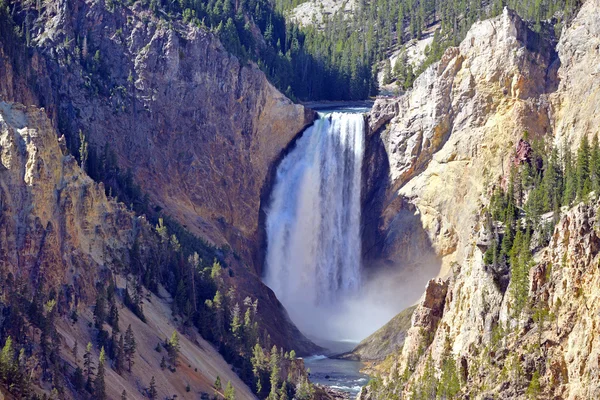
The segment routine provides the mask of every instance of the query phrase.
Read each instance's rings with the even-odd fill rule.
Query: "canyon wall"
[[[314,347],[299,333],[274,295],[260,280],[261,256],[260,205],[265,199],[276,162],[288,145],[315,117],[313,112],[293,103],[275,89],[255,64],[244,62],[229,54],[214,34],[178,21],[161,19],[139,3],[113,10],[102,0],[57,0],[41,4],[15,3],[12,13],[16,23],[29,27],[27,37],[0,37],[0,99],[43,107],[54,128],[65,136],[64,145],[77,157],[83,138],[90,150],[86,173],[109,184],[118,181],[139,187],[142,198],[129,205],[136,209],[142,200],[154,218],[164,215],[173,219],[189,232],[221,250],[230,268],[239,292],[259,299],[259,310],[275,343],[303,352]],[[119,170],[119,175],[102,173],[110,163]]]
[[[550,31],[540,35],[532,31],[514,14],[506,9],[500,17],[474,24],[460,47],[448,49],[441,60],[416,80],[413,90],[398,99],[378,99],[370,115],[371,140],[386,149],[379,170],[388,171],[388,186],[378,188],[380,209],[377,227],[368,238],[377,250],[367,256],[377,259],[379,252],[386,262],[403,266],[404,252],[414,251],[414,243],[423,243],[417,251],[428,257],[436,256],[436,271],[444,278],[430,282],[412,317],[412,328],[408,331],[403,350],[377,381],[363,390],[362,399],[389,398],[393,396],[417,396],[432,379],[446,380],[449,359],[453,360],[461,395],[510,398],[597,398],[600,392],[598,350],[594,340],[598,327],[598,291],[597,200],[593,197],[562,213],[549,245],[534,252],[534,264],[527,278],[527,310],[515,319],[511,284],[506,291],[498,287],[489,268],[483,264],[485,245],[479,235],[484,229],[483,210],[489,203],[492,187],[505,185],[520,139],[525,135],[576,148],[584,134],[591,138],[599,132],[598,66],[600,62],[599,1],[588,0],[555,44]]]
[[[92,311],[86,306],[96,299],[96,281],[106,282],[109,276],[117,276],[116,289],[124,292],[127,281],[132,282],[128,274],[134,255],[142,258],[136,261],[149,264],[160,250],[159,238],[145,218],[137,216],[124,205],[106,196],[103,185],[95,182],[84,173],[73,156],[67,153],[63,135],[59,138],[44,110],[0,101],[0,259],[3,323],[11,323],[11,310],[5,303],[13,291],[18,290],[25,296],[30,286],[44,294],[55,292],[55,310],[70,317],[57,317],[54,328],[61,334],[58,344],[64,362],[63,373],[66,378],[80,362],[86,343],[95,342]],[[212,346],[201,338],[194,329],[188,329],[188,337],[181,337],[181,368],[178,374],[156,374],[161,356],[153,347],[177,329],[169,302],[154,295],[146,294],[144,303],[145,323],[124,306],[120,312],[121,328],[133,325],[137,343],[137,359],[130,374],[118,374],[108,367],[106,377],[108,398],[119,398],[124,389],[130,398],[144,398],[139,386],[146,387],[152,375],[158,375],[157,388],[162,397],[185,392],[186,384],[208,393],[212,392],[212,384],[217,376],[232,382],[240,398],[252,399],[256,398]],[[44,384],[43,360],[30,361],[27,372],[30,380]],[[76,342],[81,347],[79,355],[74,349]],[[97,359],[98,349],[94,346],[93,357]],[[131,250],[135,245],[140,251],[136,254]],[[29,347],[36,349],[33,339]]]
[[[465,246],[476,223],[476,211],[481,207],[488,183],[497,181],[508,169],[512,152],[525,131],[532,137],[542,137],[550,127],[548,95],[557,89],[556,70],[559,64],[552,42],[529,30],[516,14],[506,10],[501,16],[475,24],[459,47],[447,50],[440,62],[427,69],[415,82],[413,89],[397,99],[381,99],[376,102],[369,116],[371,142],[379,142],[386,152],[375,161],[380,163],[379,169],[388,170],[388,179],[379,182],[381,208],[380,217],[370,219],[378,225],[369,240],[376,243],[367,258],[384,258],[390,262],[406,263],[406,245],[415,246],[413,240],[404,240],[404,232],[417,232],[418,249],[413,250],[412,260],[418,261],[420,254],[431,252],[441,259],[444,272],[454,262],[462,259]],[[412,221],[414,226],[407,226],[407,220]]]

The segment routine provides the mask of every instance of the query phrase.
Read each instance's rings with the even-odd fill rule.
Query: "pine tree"
[[[437,392],[440,397],[446,399],[453,399],[457,398],[457,396],[461,389],[460,379],[454,358],[450,355],[448,355],[444,359],[442,367],[442,374],[438,386]]]
[[[18,369],[14,357],[15,354],[13,346],[12,338],[10,336],[6,339],[5,344],[0,353],[0,376],[4,382],[10,384],[13,380],[16,373]]]
[[[125,368],[125,359],[124,340],[123,335],[120,335],[118,340],[116,349],[115,354],[115,370],[118,374],[122,374]]]
[[[179,337],[177,331],[173,331],[173,332],[170,338],[167,342],[167,350],[169,358],[170,363],[176,367],[180,349]]]
[[[241,340],[242,338],[242,325],[240,317],[240,312],[241,314],[239,303],[236,303],[233,309],[232,316],[231,327],[231,331],[233,335],[237,340]]]
[[[105,368],[104,366],[106,359],[104,347],[102,347],[100,352],[97,375],[94,384],[94,397],[99,400],[105,400],[107,397],[106,393],[105,378]]]
[[[224,393],[225,400],[235,400],[235,390],[231,382],[229,380]]]
[[[158,393],[156,387],[156,383],[155,378],[156,377],[152,376],[148,390],[148,397],[152,400],[154,400],[158,398]]]
[[[86,388],[91,394],[92,390],[92,379],[94,375],[94,366],[92,358],[92,343],[88,342],[83,358],[84,362],[84,372],[86,376]]]
[[[217,376],[216,381],[215,379],[214,385],[213,385],[216,390],[219,391],[222,389],[221,379],[220,376]]]
[[[136,350],[136,346],[137,346],[133,332],[130,324],[127,329],[125,334],[124,345],[124,351],[125,359],[128,365],[129,372],[131,372],[131,369],[134,363],[134,358]]]
[[[109,322],[115,332],[119,332],[119,314],[117,306],[113,303],[110,309],[109,316]]]
[[[225,321],[225,317],[224,302],[223,297],[221,291],[217,290],[212,302],[212,308],[214,312],[215,319],[213,327],[215,339],[216,338],[220,340],[223,334],[223,329]]]
[[[78,343],[76,340],[72,349],[72,354],[74,358],[76,363],[78,363]]]
[[[277,392],[279,384],[280,374],[280,360],[279,353],[276,346],[274,345],[271,351],[269,364],[271,369],[270,381],[271,389],[269,396],[269,399],[277,399]]]
[[[544,211],[546,212],[554,210],[559,205],[557,200],[560,199],[562,191],[562,181],[561,170],[558,158],[558,152],[556,148],[553,148],[545,166],[542,184],[542,189],[544,194],[543,205]]]
[[[299,380],[296,386],[296,390],[295,399],[298,400],[312,400],[314,396],[314,392],[315,392],[314,388],[305,376],[302,376]]]
[[[592,189],[597,195],[600,194],[600,146],[597,133],[592,140],[591,150],[590,155],[590,166],[589,164],[590,172],[590,177],[592,184]]]
[[[392,72],[391,63],[389,59],[384,60],[383,77],[383,84],[386,85],[391,83],[392,81]]]
[[[577,194],[577,179],[574,166],[573,167],[572,155],[566,141],[565,141],[562,147],[564,152],[563,158],[564,192],[563,190],[562,205],[565,206],[569,206],[575,198]]]
[[[83,372],[83,370],[79,367],[77,367],[73,373],[72,378],[71,376],[71,381],[76,392],[79,392],[83,390],[85,386],[85,378]]]
[[[590,166],[590,147],[586,134],[582,138],[577,154],[576,169],[577,195],[577,199],[584,199],[591,190],[590,171],[589,164]]]
[[[94,317],[95,325],[97,329],[102,329],[104,323],[106,319],[105,300],[104,288],[100,288],[97,293],[95,306],[94,309]]]
[[[127,394],[126,390],[123,390],[121,396],[121,400],[127,400]]]

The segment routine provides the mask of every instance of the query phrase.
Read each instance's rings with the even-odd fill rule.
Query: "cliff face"
[[[239,59],[228,54],[215,36],[194,27],[159,20],[139,5],[113,12],[105,8],[104,2],[78,0],[74,2],[58,0],[47,4],[39,14],[26,8],[21,11],[23,18],[33,18],[31,55],[24,70],[15,70],[8,56],[3,57],[7,79],[0,84],[3,99],[38,104],[46,108],[53,120],[77,148],[78,133],[81,129],[100,156],[106,144],[116,154],[119,167],[124,170],[131,169],[135,181],[149,197],[153,204],[164,209],[193,232],[220,246],[230,244],[248,263],[252,262],[253,241],[258,230],[260,194],[272,164],[287,144],[313,119],[313,115],[278,92],[255,65],[240,65]]]
[[[117,268],[119,264],[129,262],[129,251],[139,230],[148,230],[149,224],[142,218],[135,217],[125,206],[107,198],[103,186],[95,183],[83,173],[72,156],[66,154],[63,136],[59,141],[46,115],[39,109],[0,102],[0,139],[2,167],[0,174],[2,207],[0,252],[3,265],[16,277],[22,277],[45,289],[68,285],[83,299],[92,300],[95,293],[94,284],[103,266]]]
[[[591,399],[600,396],[600,348],[598,339],[600,270],[598,266],[600,245],[597,200],[589,204],[579,204],[563,216],[557,225],[549,245],[537,254],[528,278],[528,304],[530,309],[518,319],[514,318],[515,301],[509,294],[502,295],[481,260],[481,253],[475,249],[447,283],[431,282],[425,295],[415,311],[402,353],[383,378],[387,388],[379,391],[364,390],[363,398],[388,398],[392,392],[408,394],[420,389],[422,384],[433,376],[442,377],[445,363],[449,356],[456,358],[456,379],[463,382],[461,391],[477,397],[499,395],[503,398],[522,398],[529,395],[539,398]],[[431,294],[429,288],[433,286],[445,285],[447,289]],[[415,372],[403,381],[400,377],[407,369]],[[533,387],[532,380],[539,385],[536,392],[528,392]],[[431,365],[437,372],[430,372]]]
[[[124,177],[130,172],[132,180],[148,198],[152,210],[171,216],[188,231],[225,250],[240,292],[258,298],[273,340],[302,352],[312,348],[289,321],[283,308],[272,293],[260,280],[261,259],[260,204],[265,197],[276,161],[290,141],[314,119],[313,112],[293,103],[274,88],[256,65],[244,64],[227,52],[214,34],[179,22],[161,20],[139,3],[112,10],[102,1],[84,0],[43,2],[39,10],[32,4],[16,2],[12,13],[17,23],[29,27],[28,47],[8,37],[0,38],[0,99],[42,106],[57,130],[64,134],[66,146],[77,155],[82,133],[90,149],[88,173],[96,179],[116,179],[102,174],[109,162],[115,162]]]
[[[507,10],[497,18],[476,23],[458,48],[450,48],[439,62],[424,72],[416,81],[413,89],[398,99],[378,100],[370,115],[370,142],[379,141],[386,154],[379,158],[380,168],[388,171],[388,185],[382,180],[385,192],[375,235],[366,239],[375,243],[369,258],[383,257],[390,262],[406,263],[406,242],[404,232],[425,232],[417,235],[418,247],[410,262],[418,262],[421,255],[436,254],[445,272],[453,261],[460,261],[475,222],[475,211],[480,208],[487,182],[495,181],[508,167],[510,154],[525,130],[533,137],[541,137],[549,127],[547,94],[555,90],[557,61],[552,45],[527,28],[518,16]],[[417,215],[413,218],[406,218],[406,214]],[[417,207],[407,207],[407,202]],[[409,219],[413,226],[406,226]]]
[[[57,318],[54,328],[61,334],[58,344],[62,358],[67,364],[62,367],[64,376],[69,376],[80,362],[86,342],[95,342],[91,310],[87,307],[95,298],[97,280],[105,281],[108,275],[116,274],[116,289],[124,292],[134,242],[145,251],[139,253],[144,259],[157,251],[159,239],[143,217],[137,217],[122,204],[106,196],[103,185],[96,183],[81,170],[73,156],[67,154],[63,136],[59,139],[44,110],[0,101],[0,264],[2,276],[3,312],[9,309],[5,303],[15,287],[6,287],[8,281],[27,282],[43,294],[54,291],[58,301],[55,306],[62,313],[77,313],[79,318]],[[143,322],[125,307],[120,309],[121,328],[133,325],[138,344],[138,357],[130,375],[120,375],[109,368],[106,377],[108,398],[119,398],[123,390],[128,391],[128,398],[142,398],[138,385],[147,386],[151,375],[158,375],[158,391],[163,396],[185,392],[185,386],[190,383],[195,389],[210,393],[216,376],[233,383],[240,398],[253,399],[253,394],[209,343],[204,341],[193,329],[188,331],[190,339],[182,336],[182,364],[191,365],[179,374],[156,374],[161,356],[153,348],[176,329],[168,302],[153,295],[148,295],[144,305],[147,322]],[[31,380],[43,387],[43,361],[31,363],[27,372]],[[72,350],[76,342],[81,346],[79,356]],[[36,335],[32,335],[29,347],[34,350]],[[99,354],[94,347],[94,361]]]
[[[600,95],[598,91],[598,80],[600,76],[600,27],[598,23],[598,9],[600,2],[596,0],[587,0],[575,19],[562,35],[557,47],[561,65],[558,72],[559,84],[558,90],[551,98],[553,108],[552,119],[555,141],[557,145],[568,144],[576,148],[584,134],[590,137],[600,132],[600,117],[599,113]]]
[[[522,21],[508,10],[497,18],[475,24],[460,47],[448,49],[441,62],[431,67],[415,83],[414,89],[398,99],[378,100],[370,116],[371,141],[386,149],[379,171],[389,171],[389,185],[377,188],[381,209],[374,235],[368,237],[389,261],[403,265],[403,253],[414,250],[413,242],[421,243],[419,251],[425,256],[435,255],[445,281],[432,281],[417,307],[401,354],[377,383],[363,390],[362,398],[389,398],[393,395],[427,393],[427,384],[454,375],[461,394],[477,397],[498,396],[505,398],[597,398],[600,386],[597,344],[594,340],[598,324],[598,270],[597,199],[564,211],[548,246],[536,250],[534,263],[527,280],[527,311],[514,318],[515,300],[511,294],[511,283],[506,291],[500,289],[484,264],[479,234],[484,225],[482,209],[489,204],[490,190],[496,182],[504,184],[520,138],[526,130],[531,138],[549,137],[551,142],[576,146],[582,136],[598,134],[597,114],[600,104],[597,79],[600,8],[598,0],[588,0],[563,33],[554,53],[552,43],[529,31]],[[407,219],[405,210],[414,207],[413,218]],[[433,285],[448,288],[434,291],[428,290]]]

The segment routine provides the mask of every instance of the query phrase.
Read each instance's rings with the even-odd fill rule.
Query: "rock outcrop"
[[[374,243],[367,258],[384,258],[390,262],[403,262],[407,240],[396,241],[397,232],[416,232],[424,256],[435,255],[440,259],[444,274],[452,263],[461,260],[476,220],[476,212],[482,205],[482,196],[486,195],[487,185],[508,171],[512,152],[525,131],[532,137],[542,137],[550,127],[548,94],[557,89],[556,71],[558,64],[552,42],[533,32],[512,11],[506,10],[501,16],[474,24],[459,48],[449,48],[439,62],[428,69],[415,81],[414,88],[398,99],[383,99],[376,102],[369,119],[371,142],[379,141],[385,149],[385,157],[379,158],[380,168],[388,171],[389,181],[381,202],[383,206],[376,221],[378,229],[366,227],[366,232],[376,232],[366,240]],[[413,218],[413,226],[406,226],[406,218],[399,219],[402,210],[407,210],[406,201],[415,206],[417,218]]]
[[[558,72],[559,84],[557,92],[551,97],[552,109],[552,121],[555,141],[557,145],[564,146],[565,142],[575,149],[584,135],[591,137],[596,134],[600,134],[600,94],[598,90],[598,81],[600,77],[600,27],[598,20],[600,5],[600,0],[586,0],[576,18],[561,36],[557,49],[560,61],[560,68]]]
[[[129,262],[129,252],[138,233],[149,229],[149,225],[143,217],[136,217],[123,205],[105,196],[103,185],[95,183],[79,167],[74,157],[67,154],[63,136],[59,140],[49,120],[43,110],[35,108],[0,102],[0,140],[1,158],[0,177],[1,203],[0,228],[0,260],[7,271],[45,289],[68,286],[84,301],[92,301],[95,294],[95,283],[102,268],[118,269],[119,265]]]
[[[138,5],[113,13],[106,9],[103,2],[79,0],[72,5],[56,0],[36,19],[29,70],[9,72],[0,92],[5,100],[29,103],[33,100],[47,109],[53,121],[70,140],[77,142],[80,129],[100,156],[106,144],[116,154],[118,165],[124,171],[131,170],[134,179],[155,206],[163,208],[191,231],[219,246],[229,244],[250,264],[252,260],[253,242],[258,231],[260,194],[272,164],[291,140],[313,120],[313,114],[299,105],[295,105],[272,86],[256,65],[244,64],[228,53],[213,34],[191,26],[175,23],[171,27]],[[86,37],[86,51],[78,47],[78,38]],[[97,53],[97,61],[90,61]],[[11,64],[5,59],[7,70]],[[90,62],[98,64],[88,68]]]
[[[415,310],[416,306],[411,306],[397,315],[385,325],[369,336],[360,342],[352,352],[342,355],[341,358],[345,359],[365,361],[383,361],[387,356],[395,354],[401,351],[405,342],[406,336],[411,324],[412,317]]]

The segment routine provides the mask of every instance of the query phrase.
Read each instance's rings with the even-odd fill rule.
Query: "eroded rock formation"
[[[598,21],[600,17],[600,2],[588,0],[570,25],[566,27],[557,45],[530,31],[516,15],[506,10],[497,18],[475,24],[459,47],[447,50],[442,60],[417,79],[414,89],[398,99],[378,100],[371,114],[371,133],[386,150],[382,170],[389,170],[389,184],[384,194],[378,226],[379,243],[383,256],[390,261],[399,260],[411,238],[390,242],[397,232],[416,232],[417,239],[425,232],[430,243],[423,254],[433,254],[441,260],[442,274],[448,276],[442,317],[437,324],[423,324],[422,313],[415,313],[403,352],[380,382],[384,389],[365,388],[361,398],[389,398],[392,393],[408,395],[422,389],[432,376],[441,379],[450,355],[462,384],[461,393],[476,396],[500,396],[504,398],[522,398],[533,393],[540,398],[597,398],[600,389],[597,339],[598,315],[598,273],[597,202],[594,198],[563,212],[548,246],[535,251],[534,265],[527,280],[527,311],[515,318],[515,300],[511,293],[511,284],[502,291],[483,261],[486,239],[481,236],[483,207],[489,203],[490,191],[497,182],[505,181],[511,164],[527,149],[519,141],[527,130],[530,138],[549,137],[551,143],[575,147],[583,135],[590,137],[598,133],[598,80],[594,77],[600,61]],[[415,207],[412,228],[393,224],[394,217],[407,203]],[[427,309],[425,297],[416,309]]]

